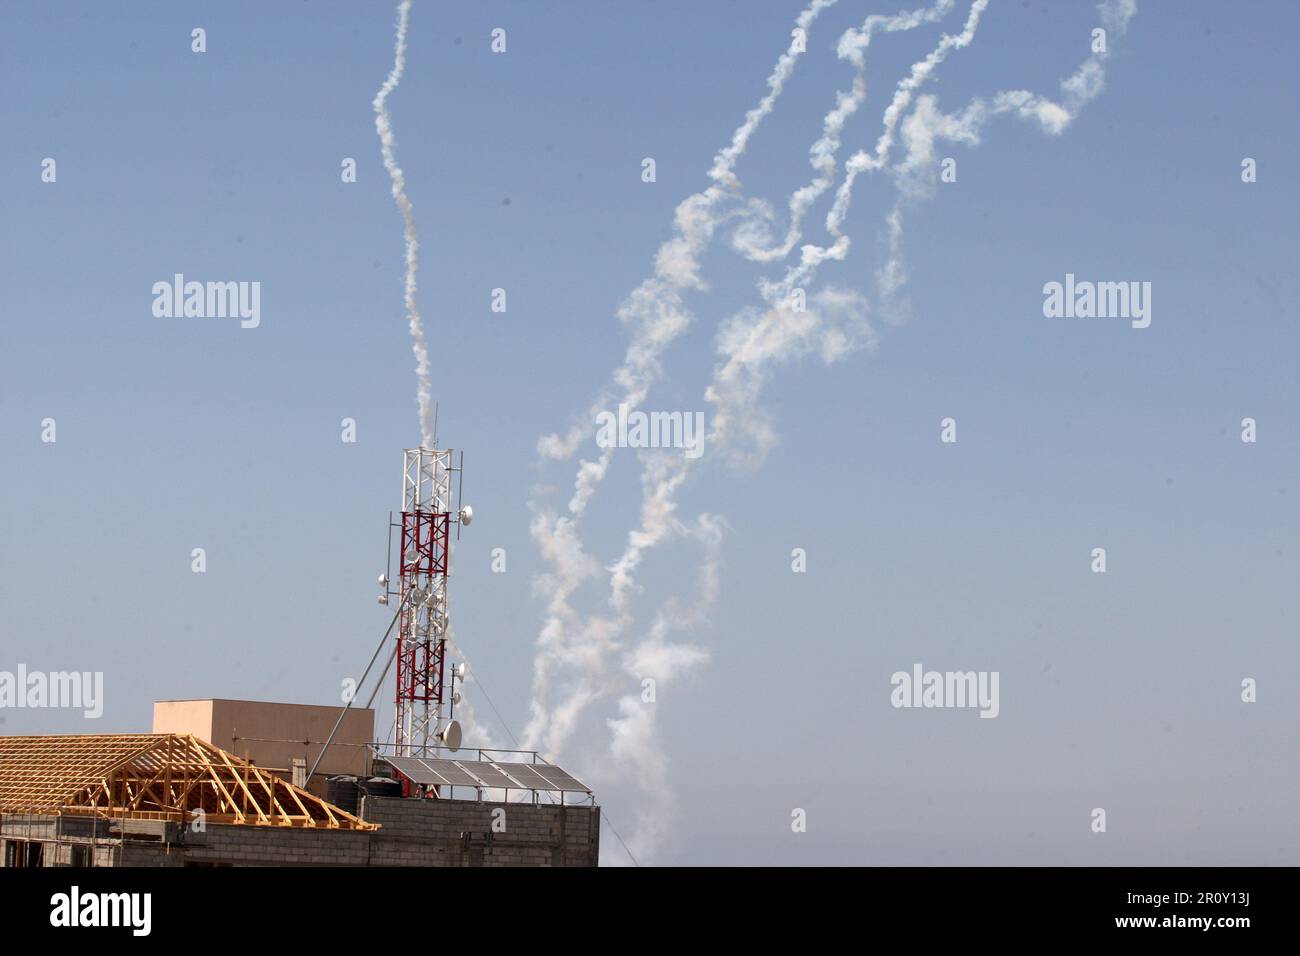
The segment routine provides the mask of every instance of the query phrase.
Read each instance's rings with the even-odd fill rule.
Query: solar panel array
[[[590,789],[571,775],[554,765],[543,763],[520,763],[440,758],[385,757],[386,762],[414,783],[422,785],[480,787],[590,793]]]

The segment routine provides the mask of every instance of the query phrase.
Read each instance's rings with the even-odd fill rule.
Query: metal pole
[[[378,692],[383,685],[397,652],[397,643],[394,643],[393,649],[387,662],[385,668],[378,681],[367,703],[367,709],[370,709]]]
[[[355,698],[355,692],[342,709],[333,727],[307,777],[307,783],[314,776],[323,758],[347,713],[350,709]],[[399,602],[398,607],[388,627],[378,645],[358,684],[358,688],[362,686],[380,652],[396,624],[403,608],[404,600]]]

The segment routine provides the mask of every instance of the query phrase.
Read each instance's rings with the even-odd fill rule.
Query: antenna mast
[[[403,491],[399,553],[400,624],[397,635],[395,754],[399,756],[427,756],[431,743],[435,749],[459,736],[443,726],[446,640],[449,626],[447,582],[450,569],[450,526],[471,523],[472,508],[453,510],[453,483],[458,496],[460,467],[455,465],[453,450],[419,447],[404,450]]]

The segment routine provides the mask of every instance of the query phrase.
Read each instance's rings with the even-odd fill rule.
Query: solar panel
[[[517,777],[526,780],[530,788],[569,791],[581,791],[586,792],[587,788],[558,767],[544,764],[535,765],[531,764],[517,764],[513,766],[518,768]]]
[[[560,790],[564,791],[590,793],[590,788],[557,766],[544,763],[508,763],[510,764],[497,764],[515,777],[528,782],[530,787],[541,789]],[[532,783],[534,779],[540,782],[537,784]]]
[[[385,761],[401,774],[417,784],[431,786],[458,786],[545,790],[590,793],[590,789],[568,773],[551,764],[512,763],[440,758],[386,757]]]
[[[514,782],[486,762],[475,762],[467,764],[467,770],[474,776],[480,779],[483,785],[489,787],[518,789],[520,785]]]

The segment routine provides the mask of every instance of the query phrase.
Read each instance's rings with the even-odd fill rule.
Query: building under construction
[[[475,758],[371,758],[363,776],[341,775],[311,781],[311,789],[293,784],[283,768],[268,769],[190,734],[148,734],[0,737],[0,862],[7,866],[595,866],[599,855],[599,811],[588,788],[560,769],[544,762],[498,760],[484,751]],[[333,801],[310,792],[323,786]]]
[[[420,447],[404,451],[401,522],[390,521],[390,563],[392,531],[399,529],[396,580],[381,574],[379,604],[397,603],[389,625],[358,683],[358,693],[387,647],[388,661],[365,707],[336,708],[217,699],[156,702],[152,734],[0,737],[0,843],[3,866],[230,866],[239,865],[458,866],[596,866],[599,854],[600,810],[589,787],[536,753],[463,748],[455,711],[466,666],[447,662],[452,531],[471,524],[473,510],[460,504],[459,479],[463,467],[450,450]],[[396,661],[395,718],[387,741],[378,743],[371,706]]]

